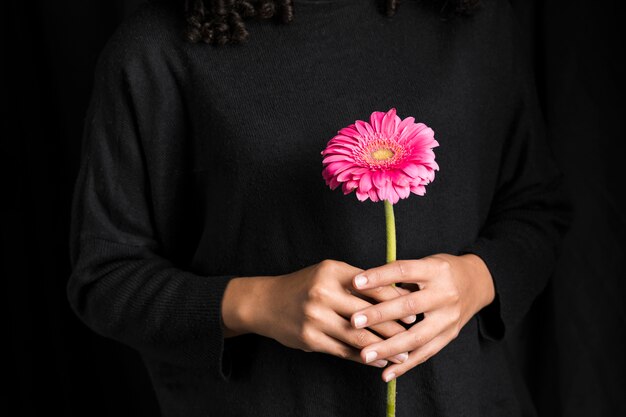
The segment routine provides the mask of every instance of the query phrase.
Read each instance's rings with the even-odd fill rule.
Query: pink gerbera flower
[[[337,135],[328,142],[326,149],[322,151],[324,168],[322,174],[328,186],[333,190],[341,184],[344,195],[356,190],[357,200],[364,201],[369,198],[373,202],[386,200],[393,204],[409,196],[411,192],[418,195],[425,195],[425,186],[434,180],[435,170],[439,169],[432,149],[440,145],[435,139],[433,130],[422,123],[414,123],[415,119],[411,116],[401,120],[396,114],[396,108],[391,108],[387,113],[376,111],[371,114],[369,123],[359,120],[352,124],[339,130]]]

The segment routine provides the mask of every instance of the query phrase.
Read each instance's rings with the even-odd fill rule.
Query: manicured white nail
[[[373,361],[377,358],[378,355],[376,351],[371,351],[366,353],[365,362],[368,363],[372,362]]]
[[[355,315],[354,321],[355,327],[359,328],[364,326],[367,322],[367,317],[364,315],[357,315],[356,317]]]
[[[385,382],[389,382],[390,381],[396,377],[396,374],[392,372],[393,373],[390,373],[383,377]]]
[[[367,284],[368,280],[366,276],[362,275],[357,275],[359,276],[356,276],[354,281],[355,285],[357,288],[361,288]]]
[[[402,354],[395,355],[393,358],[397,360],[401,363],[405,362],[408,358],[408,353],[400,353]]]
[[[379,360],[374,362],[371,364],[377,367],[382,368],[383,368],[387,366],[388,362],[389,361],[383,360]]]
[[[415,322],[416,320],[416,316],[414,315],[410,316],[409,316],[402,319],[403,322],[407,324],[411,324]]]

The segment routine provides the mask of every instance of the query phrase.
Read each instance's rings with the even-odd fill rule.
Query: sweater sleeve
[[[100,56],[95,74],[94,87],[85,123],[80,170],[75,186],[72,209],[70,244],[72,271],[67,287],[68,298],[73,309],[83,322],[96,332],[135,348],[143,354],[180,366],[207,369],[215,378],[227,378],[227,367],[223,361],[224,347],[221,311],[221,303],[226,286],[234,276],[205,276],[177,267],[162,243],[155,225],[154,212],[163,208],[155,207],[151,192],[150,166],[159,163],[147,157],[146,146],[158,146],[151,137],[149,142],[143,135],[152,128],[146,126],[161,116],[157,107],[169,107],[167,120],[158,125],[161,136],[176,135],[177,140],[183,140],[172,114],[180,110],[171,97],[175,97],[174,84],[162,75],[169,71],[167,65],[149,67],[146,57],[133,57],[133,51],[113,39]],[[159,99],[167,102],[165,106],[157,103]]]
[[[507,330],[519,323],[530,308],[534,300],[546,285],[555,264],[561,241],[570,221],[570,205],[562,183],[561,174],[554,161],[547,141],[545,129],[532,77],[520,69],[518,83],[512,90],[516,103],[507,140],[502,149],[498,179],[488,216],[477,239],[461,252],[476,254],[485,262],[493,278],[496,294],[495,301],[477,314],[480,333],[484,337],[491,340],[501,340],[505,335]]]

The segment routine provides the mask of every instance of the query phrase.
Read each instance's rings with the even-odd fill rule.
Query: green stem
[[[395,417],[396,401],[396,378],[387,383],[387,402],[386,417]]]
[[[396,243],[395,220],[394,216],[393,205],[389,201],[385,200],[384,203],[386,223],[387,251],[386,249],[386,263],[394,262],[396,259]]]
[[[386,223],[386,239],[387,243],[386,252],[386,263],[394,262],[396,259],[396,243],[395,220],[393,206],[389,201],[385,200],[384,202]],[[395,417],[396,399],[396,378],[387,383],[387,402],[386,417]]]

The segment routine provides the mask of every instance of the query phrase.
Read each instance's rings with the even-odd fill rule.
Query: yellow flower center
[[[379,148],[371,153],[371,157],[378,161],[388,160],[388,159],[392,158],[395,154],[391,149],[385,148]]]

